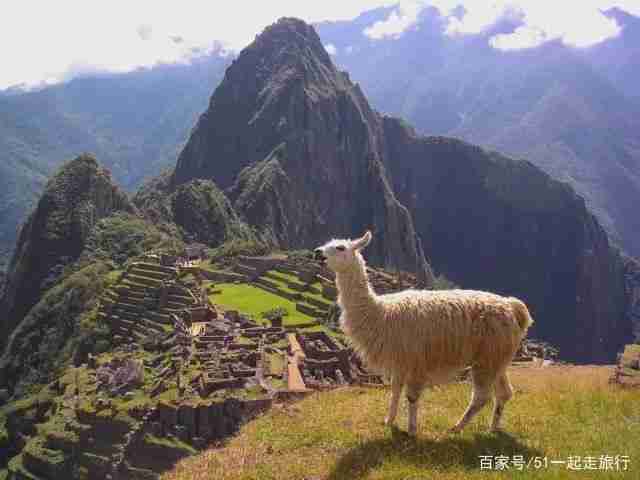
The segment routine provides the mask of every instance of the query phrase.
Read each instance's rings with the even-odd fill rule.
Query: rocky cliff
[[[414,214],[417,231],[424,243],[426,252],[435,269],[466,288],[486,289],[520,297],[528,303],[537,322],[531,334],[558,346],[563,358],[578,361],[611,361],[630,336],[631,327],[626,305],[624,261],[620,253],[610,245],[607,234],[586,207],[583,199],[567,184],[555,180],[529,162],[512,160],[504,156],[458,140],[441,137],[421,137],[399,119],[384,117],[388,166],[397,196]]]
[[[63,165],[57,173],[50,179],[36,208],[21,229],[15,252],[8,271],[4,294],[0,300],[0,347],[4,346],[10,334],[28,311],[39,299],[41,295],[55,280],[66,267],[78,258],[95,223],[117,211],[134,212],[134,208],[127,199],[126,195],[115,186],[108,171],[100,167],[91,155],[82,155]]]
[[[425,260],[408,211],[396,198],[386,176],[380,149],[382,130],[378,115],[372,111],[358,86],[351,83],[347,75],[336,70],[313,28],[300,20],[284,18],[268,28],[244,49],[228,69],[222,82],[213,94],[208,109],[200,118],[179,158],[171,182],[173,190],[196,178],[210,179],[228,192],[236,210],[265,236],[285,248],[310,247],[326,240],[331,236],[356,236],[367,228],[374,228],[378,235],[377,247],[370,254],[375,262],[417,272],[424,283],[431,281],[431,272]]]

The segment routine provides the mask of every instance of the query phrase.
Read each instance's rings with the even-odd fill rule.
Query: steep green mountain
[[[48,182],[35,210],[22,227],[15,253],[11,262],[6,282],[5,293],[1,300],[0,309],[2,346],[6,345],[8,336],[32,306],[38,302],[40,295],[54,283],[65,267],[78,259],[96,222],[116,211],[134,213],[134,208],[123,193],[113,184],[109,172],[99,167],[95,159],[88,155],[82,155],[62,167]]]
[[[382,134],[380,119],[370,108],[358,86],[351,83],[347,75],[336,70],[313,28],[299,20],[284,18],[269,27],[233,61],[221,83],[212,95],[208,110],[202,114],[180,156],[171,179],[171,190],[177,191],[193,179],[210,179],[227,192],[235,208],[257,231],[262,238],[283,248],[309,247],[326,239],[328,235],[355,235],[368,226],[377,229],[378,241],[371,254],[377,262],[417,273],[423,284],[431,282],[431,272],[425,260],[408,211],[396,199],[384,171],[381,148]]]
[[[91,265],[64,289],[53,287],[78,262],[97,224],[103,219],[117,212],[135,214],[135,209],[124,194],[112,182],[109,172],[99,166],[94,158],[88,155],[83,155],[67,163],[49,180],[36,208],[22,228],[8,274],[4,294],[0,300],[0,326],[3,354],[0,369],[0,381],[2,385],[16,383],[19,379],[26,380],[19,372],[29,372],[35,364],[48,360],[32,354],[51,341],[64,344],[69,328],[73,328],[73,314],[81,309],[86,302],[95,301],[94,295],[99,283],[96,278],[105,272],[105,265]],[[22,351],[25,355],[16,355],[16,349]],[[44,348],[51,354],[51,348]]]
[[[239,217],[225,194],[210,180],[196,179],[183,184],[172,191],[169,185],[171,175],[167,173],[143,185],[135,196],[134,201],[148,219],[186,240],[203,243],[215,247],[234,239],[256,240],[254,233]]]
[[[487,40],[497,33],[512,32],[519,24],[511,20],[502,20],[482,34],[450,37],[444,33],[448,21],[434,8],[426,8],[421,13],[417,24],[397,38],[372,40],[365,36],[362,20],[319,24],[317,29],[325,44],[332,44],[336,49],[335,61],[357,80],[376,108],[407,119],[422,133],[453,136],[516,156],[527,158],[556,178],[569,182],[583,197],[616,242],[633,255],[640,255],[640,220],[633,207],[640,199],[640,105],[637,101],[637,51],[636,39],[640,33],[638,19],[619,11],[609,13],[618,16],[625,25],[621,36],[589,49],[574,49],[557,42],[550,42],[533,49],[501,51],[490,46]],[[387,12],[379,11],[369,25],[388,16]]]
[[[144,178],[154,175],[173,162],[198,115],[204,109],[212,88],[218,83],[228,60],[215,51],[209,55],[198,57],[188,64],[162,65],[125,74],[108,74],[80,78],[36,91],[0,95],[0,268],[14,247],[19,224],[23,222],[44,187],[47,177],[64,161],[85,151],[93,152],[111,172],[118,183],[128,190],[138,187]]]

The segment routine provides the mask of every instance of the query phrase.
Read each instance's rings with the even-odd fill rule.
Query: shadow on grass
[[[534,457],[544,457],[543,452],[526,446],[508,433],[489,433],[477,434],[472,438],[466,438],[452,434],[445,434],[440,438],[412,438],[406,433],[394,427],[391,437],[365,442],[345,453],[337,462],[327,480],[351,479],[362,478],[385,462],[400,462],[412,467],[435,468],[440,470],[452,467],[462,467],[468,470],[480,470],[480,456],[505,456],[512,458],[516,455],[522,455],[525,461]]]

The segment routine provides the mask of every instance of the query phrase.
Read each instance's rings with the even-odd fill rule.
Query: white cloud
[[[536,27],[530,26],[520,26],[512,34],[499,34],[492,37],[488,42],[495,48],[505,50],[527,48],[535,47],[541,45],[549,39],[546,33],[542,30]]]
[[[193,54],[193,49],[208,49],[218,40],[226,47],[226,52],[237,51],[247,45],[262,29],[282,16],[295,16],[310,22],[326,20],[348,20],[369,9],[397,4],[398,0],[326,0],[322,2],[301,2],[297,0],[274,0],[267,2],[240,0],[225,3],[184,0],[180,2],[161,2],[150,0],[59,0],[54,2],[34,0],[3,0],[0,21],[0,57],[3,63],[0,72],[0,88],[23,83],[34,85],[45,81],[54,83],[82,71],[109,71],[120,72],[161,62],[183,61]],[[600,14],[599,10],[617,6],[640,17],[640,0],[447,0],[400,0],[399,6],[385,21],[376,23],[366,30],[372,38],[396,37],[416,23],[420,12],[427,4],[436,6],[443,12],[448,12],[461,3],[468,11],[461,21],[451,20],[450,34],[481,32],[508,9],[519,9],[525,19],[524,28],[508,36],[496,36],[491,43],[498,48],[522,48],[545,39],[559,38],[570,45],[587,45],[615,34],[617,25]]]
[[[619,34],[620,28],[614,20],[608,18],[601,12],[615,6],[640,17],[640,0],[580,0],[576,1],[562,0],[400,0],[400,4],[384,21],[380,21],[365,29],[363,33],[368,37],[376,39],[387,37],[396,38],[416,23],[422,10],[428,6],[434,6],[444,15],[449,17],[446,31],[449,35],[468,34],[476,34],[484,31],[498,20],[506,16],[515,17],[522,21],[523,25],[510,34],[500,34],[490,39],[490,44],[496,48],[503,49],[530,48],[553,39],[559,39],[568,45],[580,47],[588,46]],[[464,7],[466,13],[460,18],[452,15],[455,9],[460,6]]]
[[[334,56],[337,54],[337,50],[335,46],[332,44],[327,44],[325,45],[324,46],[325,50],[331,55]]]
[[[535,47],[547,41],[558,39],[570,46],[583,47],[595,44],[618,34],[620,29],[616,22],[604,15],[603,11],[616,6],[635,14],[640,14],[640,2],[636,0],[582,0],[578,2],[557,0],[496,0],[489,2],[481,2],[474,0],[432,0],[443,14],[450,14],[455,6],[461,4],[465,7],[466,13],[461,19],[450,17],[447,32],[452,35],[480,33],[492,25],[499,19],[507,15],[519,17],[523,24],[512,33],[497,35],[490,39],[490,45],[500,49],[517,49]]]
[[[394,0],[326,0],[322,2],[301,2],[297,0],[274,0],[267,2],[240,0],[223,3],[210,1],[188,0],[173,2],[146,0],[59,0],[54,2],[37,0],[2,0],[2,12],[0,16],[0,57],[2,61],[0,72],[0,89],[17,84],[35,85],[47,81],[54,83],[81,71],[104,71],[121,72],[162,62],[172,62],[187,59],[194,48],[208,49],[218,40],[230,51],[237,51],[249,44],[265,27],[283,16],[299,17],[309,22],[352,19],[364,10],[394,3]]]
[[[386,37],[394,38],[399,36],[406,30],[414,25],[417,21],[420,12],[424,7],[424,2],[417,0],[410,0],[408,1],[402,1],[397,8],[392,11],[387,19],[376,22],[371,26],[364,30],[364,34],[373,39],[380,39]]]

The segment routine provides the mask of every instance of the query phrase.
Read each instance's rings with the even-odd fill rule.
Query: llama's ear
[[[372,235],[370,231],[367,231],[361,238],[356,240],[354,243],[353,247],[355,250],[359,250],[365,248],[370,242],[372,238]]]

